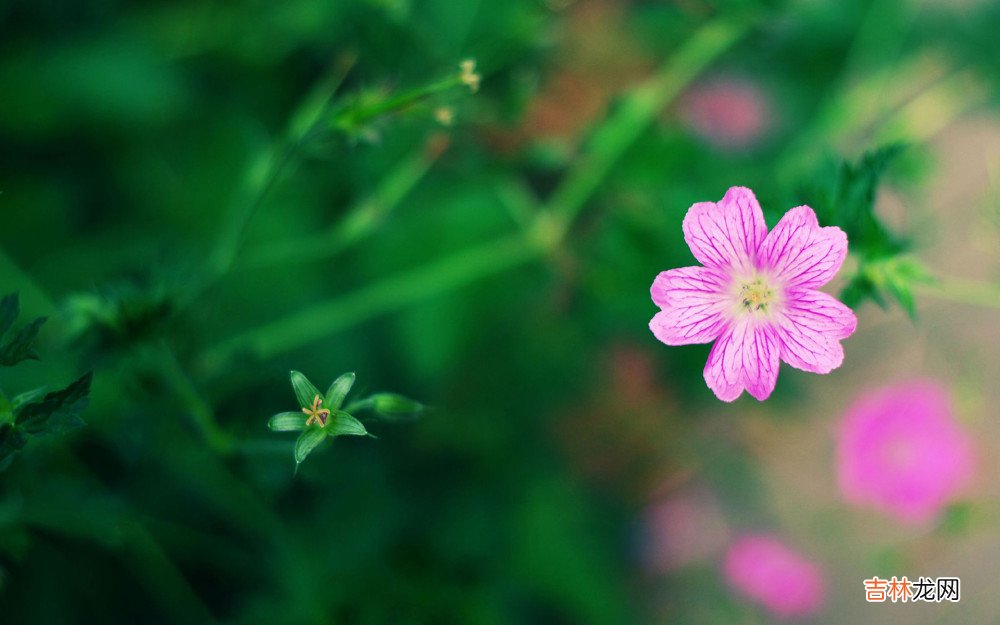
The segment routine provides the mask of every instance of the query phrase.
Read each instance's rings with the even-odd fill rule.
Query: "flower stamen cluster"
[[[317,424],[322,427],[325,426],[331,413],[330,409],[322,408],[322,397],[317,393],[310,408],[303,407],[302,411],[309,417],[306,422],[306,426]]]

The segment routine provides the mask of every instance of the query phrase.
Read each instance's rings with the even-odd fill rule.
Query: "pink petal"
[[[694,204],[687,212],[682,225],[686,241],[697,260],[707,267],[721,268],[736,267],[751,268],[758,248],[767,235],[767,228],[760,206],[751,190],[744,187],[731,187],[719,203],[703,202]]]
[[[774,328],[746,316],[739,319],[720,337],[711,350],[704,372],[705,381],[721,401],[735,401],[745,388],[752,396],[761,401],[767,399],[775,387],[779,366],[779,343]]]
[[[810,372],[825,374],[841,366],[844,356],[843,349],[839,341],[848,337],[856,330],[857,320],[852,310],[828,294],[810,289],[793,289],[786,292],[787,300],[777,324],[777,333],[780,344],[781,359],[793,367]]]
[[[847,238],[845,233],[837,227],[820,227],[814,212],[809,206],[799,206],[788,211],[764,240],[756,257],[761,268],[770,268],[789,285],[807,288],[816,288],[828,282],[837,273],[847,254]]]
[[[662,272],[655,279],[651,288],[652,300],[663,310],[654,316],[649,325],[655,336],[666,345],[679,345],[711,342],[721,334],[726,325],[721,313],[723,305],[723,291],[728,280],[726,276],[716,270],[703,267],[685,267]]]

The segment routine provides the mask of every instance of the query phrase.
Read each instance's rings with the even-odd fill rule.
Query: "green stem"
[[[303,347],[327,335],[344,329],[378,314],[401,308],[426,298],[461,286],[488,275],[494,274],[520,264],[539,255],[539,249],[529,244],[521,236],[511,236],[450,255],[421,267],[382,279],[353,293],[311,305],[307,308],[233,338],[217,346],[205,355],[204,365],[212,372],[224,366],[231,357],[244,350],[264,359],[285,351]]]
[[[235,439],[217,425],[212,407],[203,399],[191,379],[178,360],[172,349],[164,344],[161,349],[154,357],[160,366],[160,371],[179,399],[188,410],[193,424],[201,437],[214,452],[226,456],[234,450]]]
[[[593,133],[587,152],[568,173],[547,203],[547,208],[557,215],[560,235],[566,231],[579,212],[626,150],[636,142],[655,118],[697,75],[748,32],[753,20],[720,18],[702,26],[650,80],[635,89],[625,97],[612,115]]]
[[[210,261],[209,283],[213,283],[227,274],[236,260],[250,224],[262,205],[264,200],[276,183],[285,169],[297,158],[301,144],[320,123],[328,109],[331,98],[353,65],[354,58],[340,59],[328,74],[324,76],[296,108],[289,119],[288,128],[283,139],[273,145],[266,148],[252,160],[236,198],[227,227],[223,228]]]
[[[335,129],[350,131],[356,130],[373,119],[389,113],[399,111],[431,96],[462,85],[459,73],[439,81],[413,89],[377,102],[366,104],[349,105],[331,118],[330,127]]]
[[[352,208],[338,225],[325,233],[315,236],[281,242],[262,249],[249,257],[247,265],[256,268],[296,262],[307,262],[319,260],[336,254],[363,240],[374,232],[421,180],[447,147],[447,139],[438,135],[431,138],[422,146],[396,166],[380,183],[371,195]]]
[[[226,366],[230,358],[244,350],[262,358],[305,346],[327,335],[355,325],[375,315],[385,313],[505,270],[540,256],[563,239],[575,217],[625,151],[639,138],[658,113],[702,70],[729,48],[751,28],[751,21],[719,18],[704,25],[685,43],[654,77],[627,95],[621,107],[596,129],[588,151],[568,173],[547,204],[547,209],[537,213],[529,227],[519,234],[475,247],[432,262],[425,266],[386,278],[350,294],[314,304],[303,310],[228,340],[206,352],[203,364],[211,372]]]

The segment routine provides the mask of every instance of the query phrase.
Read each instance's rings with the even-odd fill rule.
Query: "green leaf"
[[[22,405],[17,413],[15,424],[29,434],[64,433],[85,425],[80,416],[88,404],[92,373],[89,372],[72,383],[64,389],[46,394],[42,400]]]
[[[300,431],[306,428],[307,415],[301,412],[285,412],[273,415],[268,422],[268,426],[271,431]]]
[[[38,388],[22,393],[14,397],[11,401],[12,408],[16,414],[22,406],[36,401],[42,397],[46,392],[46,387],[38,387]]]
[[[324,406],[332,411],[338,410],[352,387],[355,380],[355,373],[349,372],[338,377],[330,386],[326,394]]]
[[[14,322],[19,314],[19,297],[15,292],[4,297],[0,302],[0,339],[1,341]]]
[[[302,432],[295,444],[294,456],[296,464],[301,464],[312,451],[326,438],[328,434],[326,430],[322,428],[309,428]]]
[[[422,404],[399,394],[391,393],[378,393],[370,397],[371,406],[377,415],[388,420],[403,420],[416,418],[424,412],[425,408]]]
[[[0,366],[13,366],[25,360],[38,360],[38,356],[32,348],[40,327],[45,323],[46,318],[42,317],[34,320],[22,328],[0,347]]]
[[[853,253],[863,256],[892,255],[905,249],[908,244],[906,239],[890,231],[875,214],[875,205],[879,186],[887,169],[905,150],[905,145],[896,143],[884,146],[865,153],[855,162],[844,161],[827,165],[812,181],[801,188],[798,195],[801,202],[810,206],[816,211],[819,222],[824,226],[838,226],[846,232]]]
[[[292,370],[290,376],[292,385],[298,401],[301,407],[305,408],[310,407],[313,403],[316,396],[322,397],[318,390],[302,373]]]
[[[883,258],[862,260],[858,273],[849,283],[841,294],[845,304],[853,307],[865,299],[872,299],[885,309],[889,298],[897,302],[912,319],[916,317],[916,305],[913,293],[915,285],[931,283],[934,279],[930,272],[915,258],[904,256],[894,256]]]
[[[325,429],[329,432],[331,436],[348,435],[362,436],[369,435],[364,425],[349,413],[341,411],[337,411],[332,417]]]

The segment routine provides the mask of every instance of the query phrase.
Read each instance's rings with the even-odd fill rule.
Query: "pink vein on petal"
[[[758,256],[761,267],[771,269],[791,286],[815,288],[827,283],[837,272],[847,255],[847,239],[845,233],[837,227],[820,227],[813,210],[807,206],[799,206],[788,211],[762,242]]]

